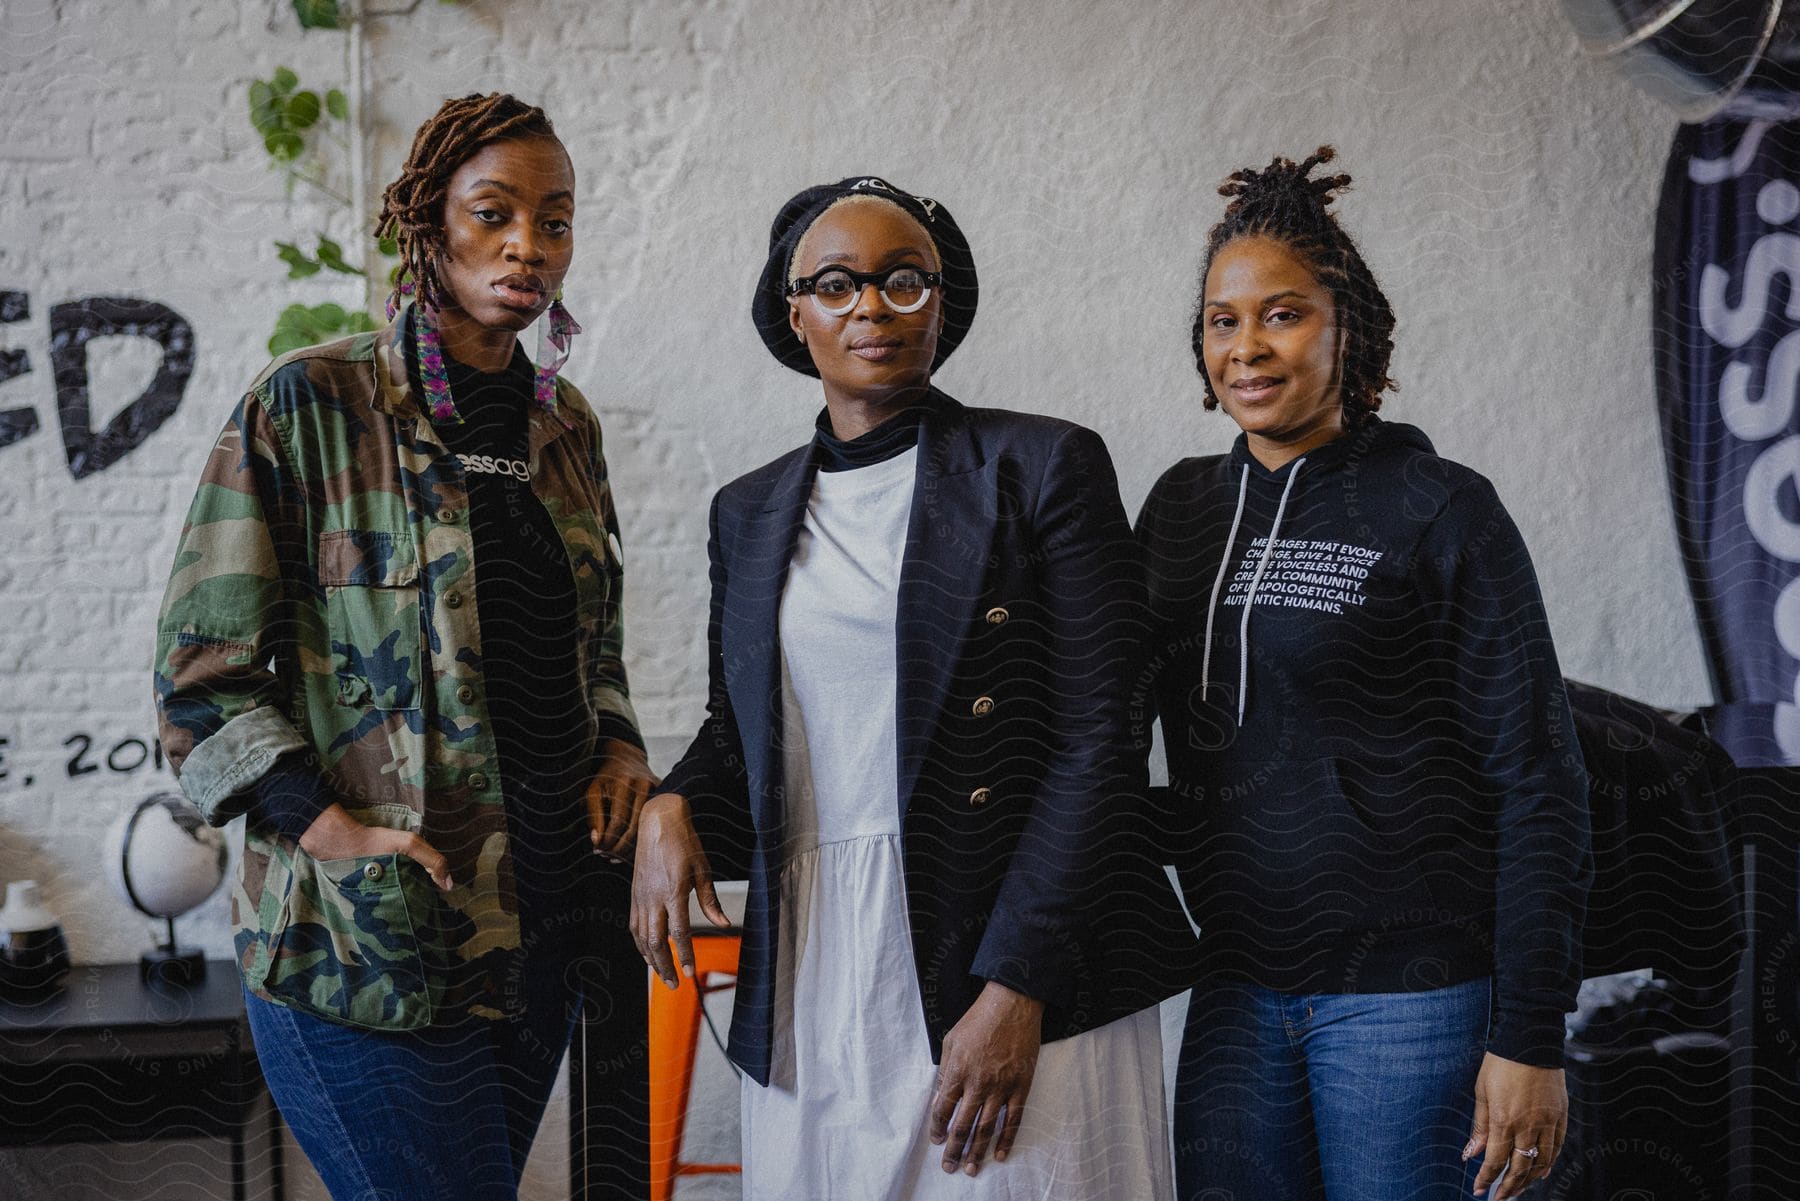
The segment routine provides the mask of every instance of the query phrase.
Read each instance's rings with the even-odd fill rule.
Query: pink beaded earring
[[[548,310],[546,325],[540,336],[539,363],[534,376],[534,396],[539,408],[561,420],[556,403],[555,381],[559,370],[568,359],[573,337],[581,333],[581,328],[563,304],[560,291]],[[554,350],[554,355],[546,354],[545,343]]]

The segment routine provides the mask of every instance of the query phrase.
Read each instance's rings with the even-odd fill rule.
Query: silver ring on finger
[[[1535,1146],[1527,1148],[1514,1148],[1513,1153],[1534,1161],[1538,1159],[1540,1155],[1540,1149]]]

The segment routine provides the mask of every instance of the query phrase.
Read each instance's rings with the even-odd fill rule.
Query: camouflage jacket
[[[496,1018],[506,1012],[520,932],[499,769],[483,685],[473,549],[464,470],[425,417],[408,382],[401,339],[404,317],[379,331],[293,352],[271,364],[236,407],[208,459],[180,541],[158,624],[154,683],[162,741],[186,794],[214,826],[250,812],[233,905],[237,957],[248,987],[260,996],[348,1024],[387,1029],[418,1027],[455,1010]],[[532,410],[528,426],[530,480],[564,541],[575,583],[586,722],[570,732],[569,754],[592,759],[603,713],[635,725],[621,658],[621,557],[597,419],[577,390],[559,378],[554,410]],[[400,859],[315,861],[249,809],[253,785],[290,750],[308,754],[337,798],[362,822],[417,831],[447,856],[455,889],[438,895],[416,864]]]

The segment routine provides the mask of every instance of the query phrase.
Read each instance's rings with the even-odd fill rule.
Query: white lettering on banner
[[[1689,179],[1704,186],[1739,177],[1748,169],[1762,138],[1772,123],[1767,119],[1751,121],[1738,146],[1727,159],[1692,159],[1688,165]]]
[[[1746,258],[1742,303],[1734,309],[1724,299],[1731,280],[1729,271],[1710,263],[1702,271],[1699,292],[1699,309],[1702,327],[1712,339],[1733,349],[1741,348],[1763,326],[1772,283],[1777,276],[1787,278],[1788,291],[1785,315],[1791,320],[1800,320],[1800,238],[1788,233],[1773,233],[1759,238]]]
[[[1797,575],[1784,586],[1775,603],[1773,616],[1776,635],[1785,652],[1800,660],[1800,575]]]
[[[1800,562],[1800,526],[1781,512],[1778,496],[1782,486],[1800,480],[1800,435],[1790,435],[1759,454],[1746,474],[1744,489],[1744,510],[1746,525],[1758,544],[1772,555],[1789,562]]]
[[[1338,542],[1279,539],[1269,554],[1254,600],[1255,605],[1311,609],[1337,614],[1366,603],[1363,588],[1371,567],[1384,557],[1385,552]],[[1226,605],[1244,605],[1269,539],[1257,537],[1248,546],[1222,603]]]
[[[1800,377],[1800,330],[1790,331],[1781,338],[1768,358],[1758,396],[1752,397],[1753,366],[1733,358],[1720,378],[1717,402],[1726,429],[1742,442],[1755,443],[1789,434],[1760,452],[1745,475],[1742,503],[1746,527],[1762,550],[1787,562],[1800,562],[1800,526],[1781,511],[1779,493],[1800,484],[1800,435],[1790,434]],[[1767,311],[1773,280],[1783,276],[1788,296],[1782,316],[1789,322],[1800,321],[1800,237],[1777,228],[1756,240],[1745,259],[1741,303],[1734,309],[1724,299],[1732,284],[1730,271],[1711,263],[1704,267],[1697,292],[1701,326],[1713,340],[1732,350],[1740,349],[1776,315]],[[1739,178],[1748,170],[1770,123],[1760,120],[1749,124],[1737,148],[1727,159],[1693,160],[1688,165],[1689,178],[1703,187]],[[1800,661],[1800,575],[1786,583],[1769,616],[1778,643],[1788,655]],[[1757,217],[1768,227],[1784,226],[1800,215],[1800,190],[1789,180],[1773,179],[1762,185],[1756,200]],[[1796,675],[1794,700],[1776,704],[1773,733],[1779,749],[1791,761],[1800,761],[1800,675]]]
[[[1753,401],[1748,392],[1753,369],[1742,361],[1732,360],[1723,372],[1719,389],[1719,407],[1728,431],[1743,441],[1759,441],[1776,436],[1789,428],[1796,396],[1796,383],[1800,381],[1800,329],[1783,337],[1772,352],[1767,365],[1761,398]]]

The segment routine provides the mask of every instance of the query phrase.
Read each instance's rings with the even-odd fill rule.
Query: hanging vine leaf
[[[284,107],[284,116],[289,128],[296,131],[303,130],[310,127],[318,121],[321,111],[320,97],[314,91],[306,90],[295,94],[288,99]]]
[[[315,250],[311,255],[292,242],[276,242],[278,257],[289,266],[289,279],[307,278],[325,269],[352,276],[362,276],[363,270],[344,259],[341,244],[322,234],[318,236]]]
[[[265,81],[258,80],[252,82],[249,89],[250,118],[257,131],[265,136],[280,129],[281,108],[271,84]]]
[[[290,162],[299,157],[305,150],[304,142],[299,135],[285,130],[278,130],[267,135],[264,141],[267,152],[278,161]]]
[[[348,104],[346,96],[340,89],[332,88],[327,92],[325,100],[326,109],[333,118],[339,120],[346,120],[348,116]]]
[[[292,5],[302,28],[338,29],[343,27],[343,17],[337,0],[292,0]]]
[[[271,81],[274,92],[279,96],[285,96],[292,91],[298,85],[298,76],[290,69],[284,66],[278,67]]]
[[[321,264],[309,257],[294,244],[287,242],[276,242],[278,257],[289,266],[288,279],[304,279],[321,271]]]
[[[310,307],[299,304],[288,305],[280,314],[268,345],[271,355],[278,356],[298,348],[317,344],[347,334],[371,331],[379,327],[362,311],[349,311],[333,302]]]
[[[316,258],[319,265],[337,272],[349,275],[358,276],[362,274],[361,269],[346,262],[343,257],[340,244],[320,234],[316,251]]]

